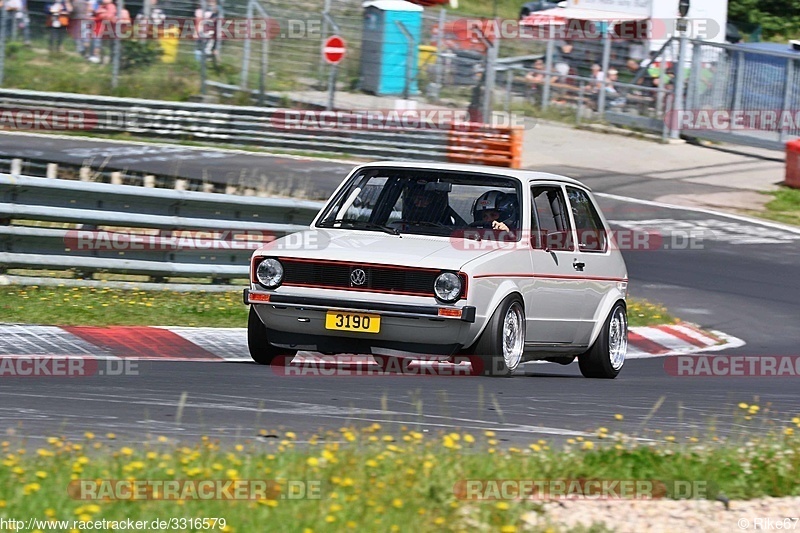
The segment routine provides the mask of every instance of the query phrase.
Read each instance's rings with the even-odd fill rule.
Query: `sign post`
[[[688,27],[686,18],[690,9],[690,0],[680,0],[678,8],[680,18],[677,25],[679,44],[678,56],[675,68],[674,93],[672,110],[673,116],[677,116],[684,109],[684,95],[685,75],[687,47],[687,31]],[[680,139],[680,128],[677,126],[672,128],[670,136],[673,139]],[[696,67],[700,68],[700,64]]]
[[[324,42],[322,49],[322,56],[325,62],[331,65],[331,68],[328,85],[328,99],[327,110],[333,110],[334,104],[335,87],[338,65],[344,57],[346,52],[346,46],[344,41],[339,35],[333,35]]]

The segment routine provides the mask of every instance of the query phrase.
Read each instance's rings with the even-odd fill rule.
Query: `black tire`
[[[590,349],[578,357],[579,367],[583,376],[589,378],[614,379],[620,372],[624,363],[624,353],[627,349],[627,317],[625,303],[617,302],[607,317],[598,337]],[[612,353],[610,339],[612,327],[622,329],[621,337],[624,347],[621,360],[612,361]],[[617,324],[611,326],[616,320]]]
[[[285,356],[294,356],[298,351],[276,347],[269,343],[266,328],[252,306],[249,311],[248,326],[248,346],[251,357],[255,362],[261,365],[270,365],[276,357]]]
[[[494,313],[486,327],[476,343],[468,351],[483,364],[482,374],[486,376],[503,377],[512,375],[523,359],[521,351],[516,364],[509,366],[503,355],[503,330],[505,319],[512,306],[521,313],[521,328],[518,332],[521,337],[521,345],[524,350],[525,328],[525,318],[523,302],[518,295],[509,295],[500,305]]]

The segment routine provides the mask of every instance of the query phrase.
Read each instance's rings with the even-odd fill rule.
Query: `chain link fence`
[[[101,41],[100,61],[58,90],[181,100],[218,100],[224,103],[319,109],[381,109],[401,107],[444,107],[468,111],[472,120],[483,120],[492,110],[532,116],[571,115],[576,122],[601,120],[675,138],[680,132],[694,136],[776,147],[799,134],[796,124],[778,128],[760,123],[737,131],[695,127],[677,120],[677,111],[738,113],[753,110],[788,111],[800,107],[798,53],[765,49],[757,51],[729,45],[684,40],[684,57],[680,57],[680,39],[670,39],[659,52],[649,53],[644,42],[615,40],[605,37],[567,42],[521,35],[493,37],[487,22],[439,9],[425,9],[411,36],[398,31],[382,43],[406,58],[405,66],[392,72],[393,78],[404,78],[399,90],[384,92],[375,89],[374,78],[382,67],[368,32],[369,16],[361,1],[355,0],[157,0],[123,0],[132,17],[160,8],[167,19],[195,21],[198,9],[217,24],[240,21],[266,20],[266,38],[253,36],[248,29],[223,39],[183,32],[177,35],[165,32],[143,43],[130,38],[115,48],[112,40]],[[17,47],[26,40],[46,50],[51,30],[43,0],[28,0],[26,16],[0,27],[0,45]],[[324,62],[321,52],[324,40],[335,33],[344,38],[348,52],[336,68]],[[64,39],[64,55],[74,57],[80,44],[73,39]],[[108,84],[98,87],[83,83],[93,76],[109,78]],[[37,71],[36,60],[24,66],[24,73]],[[676,94],[675,86],[682,82],[683,91]],[[146,54],[155,49],[155,58]]]

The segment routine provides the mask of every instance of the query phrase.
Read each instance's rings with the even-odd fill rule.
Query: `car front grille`
[[[389,266],[359,263],[311,260],[287,258],[279,258],[284,266],[284,276],[283,285],[312,287],[423,296],[434,296],[434,281],[442,270]]]

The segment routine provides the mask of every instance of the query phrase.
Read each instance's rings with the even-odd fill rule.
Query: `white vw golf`
[[[615,378],[623,367],[627,349],[627,270],[621,254],[613,242],[606,222],[588,188],[573,179],[545,173],[459,165],[382,162],[359,166],[343,181],[306,232],[279,239],[252,254],[250,287],[244,291],[244,302],[251,305],[247,335],[252,358],[261,365],[304,349],[328,354],[347,353],[378,354],[393,351],[452,359],[467,356],[481,375],[510,376],[523,361],[540,360],[569,364],[576,358],[584,377]],[[287,246],[288,241],[314,245]]]

